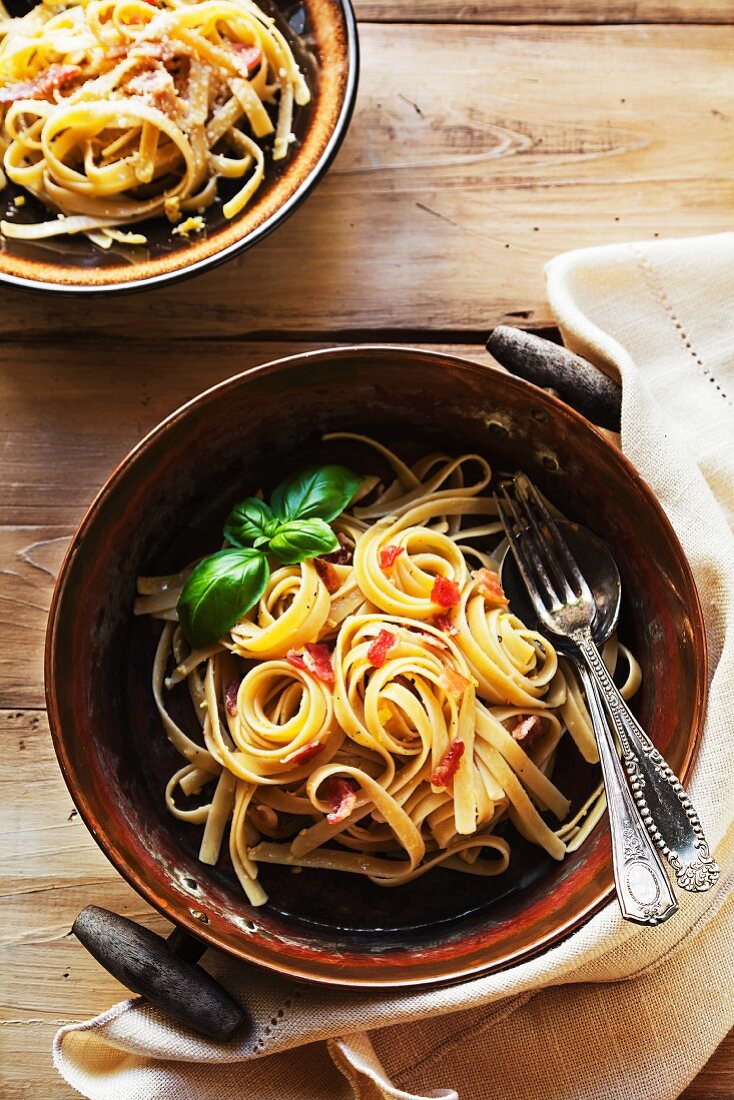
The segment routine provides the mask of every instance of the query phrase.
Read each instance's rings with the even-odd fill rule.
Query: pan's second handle
[[[487,341],[487,349],[494,358],[511,373],[542,387],[554,388],[559,397],[594,423],[613,430],[619,430],[621,414],[621,386],[593,364],[562,346],[523,330],[501,325],[494,329]]]
[[[221,1041],[227,1041],[247,1020],[245,1012],[213,978],[194,962],[188,961],[175,952],[162,937],[126,918],[96,906],[87,906],[76,919],[71,930],[99,963],[130,990],[143,996],[153,1005],[199,1034]]]

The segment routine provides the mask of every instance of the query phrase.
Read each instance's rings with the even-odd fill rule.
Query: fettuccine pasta
[[[569,798],[552,780],[558,743],[568,733],[587,762],[598,760],[589,714],[575,674],[546,638],[526,627],[508,607],[497,573],[502,531],[488,486],[493,473],[483,456],[431,454],[410,465],[368,437],[338,435],[376,449],[394,472],[387,480],[367,477],[348,508],[332,522],[341,544],[336,554],[273,567],[259,601],[216,645],[192,651],[176,621],[176,604],[189,571],[165,578],[140,578],[136,612],[165,620],[153,668],[153,693],[165,731],[184,761],[167,784],[166,803],[174,817],[204,826],[200,860],[214,865],[227,841],[233,867],[252,904],[267,900],[257,874],[261,862],[366,875],[379,886],[396,887],[440,866],[473,875],[494,876],[506,871],[511,857],[510,840],[497,827],[506,821],[557,861],[582,842],[605,808],[601,786],[571,819]],[[185,680],[202,734],[194,739],[175,723],[166,701],[168,691]],[[603,651],[612,672],[621,656],[628,673],[621,693],[628,698],[639,687],[640,669],[631,654],[613,638]]]
[[[30,224],[3,220],[0,230],[7,237],[35,240],[82,232],[107,249],[114,241],[144,245],[146,236],[120,228],[161,214],[178,225],[172,232],[185,236],[204,227],[202,212],[216,200],[219,178],[238,180],[238,189],[223,205],[224,216],[230,219],[242,211],[263,182],[267,154],[276,162],[285,158],[293,141],[293,109],[310,101],[309,89],[289,45],[277,26],[252,0],[44,0],[24,18],[0,20],[0,138],[4,175],[42,201],[56,216]]]

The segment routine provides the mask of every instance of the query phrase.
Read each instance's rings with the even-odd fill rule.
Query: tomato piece
[[[385,572],[389,571],[393,566],[398,556],[404,552],[404,548],[391,544],[381,548],[379,555],[379,564],[381,569]]]
[[[457,737],[451,744],[432,776],[430,782],[434,786],[446,789],[457,771],[465,750],[465,743]]]
[[[460,601],[460,590],[458,584],[454,581],[442,576],[436,576],[431,593],[431,598],[433,602],[445,608],[455,607]]]
[[[367,659],[373,666],[378,667],[382,666],[386,659],[388,652],[393,648],[397,641],[397,636],[384,629],[379,631],[378,635],[369,647],[367,653]]]
[[[458,635],[459,631],[449,614],[440,614],[433,617],[433,621],[436,628],[450,636]]]

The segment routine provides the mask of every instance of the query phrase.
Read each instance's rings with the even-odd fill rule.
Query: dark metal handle
[[[168,942],[153,932],[126,918],[91,904],[81,912],[73,924],[72,931],[83,945],[103,967],[131,991],[142,995],[153,1005],[199,1034],[225,1042],[248,1020],[246,1013],[214,979],[195,963],[206,948],[196,940],[177,929]]]
[[[494,329],[486,344],[487,350],[508,371],[539,386],[554,389],[560,398],[599,426],[619,431],[621,418],[621,385],[584,358],[549,340],[513,327],[501,325]]]

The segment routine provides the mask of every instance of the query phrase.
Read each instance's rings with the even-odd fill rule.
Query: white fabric
[[[273,1100],[486,1100],[665,1100],[678,1096],[733,1024],[734,907],[730,898],[734,867],[734,586],[734,234],[603,248],[561,255],[548,266],[548,296],[568,345],[619,374],[623,383],[622,447],[662,501],[692,564],[704,606],[712,675],[706,731],[690,790],[723,873],[717,888],[708,894],[683,896],[677,916],[656,930],[624,924],[614,903],[574,936],[540,958],[501,973],[442,991],[379,995],[299,986],[214,956],[207,966],[249,1007],[257,1024],[255,1034],[223,1046],[194,1037],[135,999],[96,1019],[60,1029],[53,1048],[57,1067],[68,1082],[91,1100],[221,1100],[243,1096]]]

